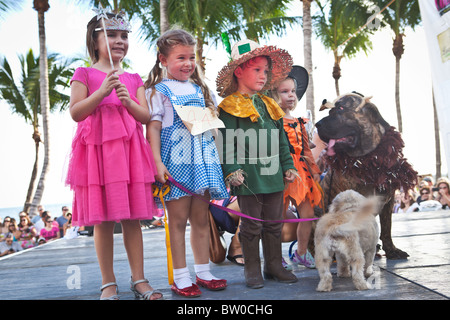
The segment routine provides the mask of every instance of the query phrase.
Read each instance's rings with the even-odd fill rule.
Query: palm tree
[[[167,13],[171,25],[176,25],[192,33],[197,38],[197,60],[204,71],[205,65],[203,51],[204,45],[218,45],[221,41],[221,32],[227,32],[232,40],[238,40],[244,35],[249,38],[257,39],[262,36],[266,37],[271,33],[282,34],[287,25],[291,25],[298,22],[298,17],[285,17],[286,0],[268,0],[264,1],[244,0],[167,0]],[[141,36],[151,45],[156,41],[160,34],[161,10],[162,1],[143,0],[142,12],[137,15],[142,19]]]
[[[80,4],[86,4],[88,3],[94,7],[98,7],[99,4],[105,8],[109,7],[115,12],[119,12],[123,10],[125,12],[129,15],[130,19],[138,12],[140,12],[141,8],[143,5],[143,1],[139,0],[111,0],[113,1],[107,0],[78,0],[77,2]]]
[[[23,211],[28,212],[32,196],[34,192],[38,169],[39,151],[40,143],[42,142],[39,130],[39,116],[41,113],[40,103],[39,68],[39,57],[35,58],[31,48],[26,55],[20,55],[19,58],[21,69],[21,79],[16,83],[8,61],[5,57],[0,63],[0,98],[4,100],[10,105],[12,112],[22,116],[33,128],[33,133],[32,137],[35,143],[35,159],[28,190],[25,201]],[[68,82],[73,72],[69,66],[73,60],[59,61],[58,54],[51,54],[48,58],[49,67],[50,103],[50,111],[54,111],[58,109],[62,111],[66,109],[68,105],[70,97],[57,90],[68,86]]]
[[[364,1],[349,1],[333,0],[326,6],[321,4],[324,1],[315,0],[320,10],[320,15],[313,17],[315,30],[317,35],[327,49],[332,50],[334,57],[334,65],[332,75],[335,80],[336,95],[340,96],[339,84],[339,80],[341,76],[341,70],[340,65],[342,58],[346,57],[350,58],[355,56],[361,50],[367,53],[373,47],[369,37],[374,31],[368,28],[362,29],[359,33],[355,34],[359,29],[367,20],[367,6]],[[330,9],[326,12],[324,7]]]
[[[0,0],[0,19],[3,15],[3,13],[5,13],[11,10],[14,10],[19,8],[23,1],[21,0]]]
[[[162,34],[168,30],[170,25],[168,13],[168,0],[161,0],[159,1],[160,11],[160,33]]]
[[[308,71],[309,75],[309,82],[308,87],[306,93],[306,106],[307,110],[310,110],[312,119],[310,120],[314,123],[315,116],[314,95],[313,71],[312,54],[312,40],[311,42],[312,34],[311,4],[314,0],[300,0],[303,4],[303,26],[304,48],[304,68]]]
[[[421,21],[420,10],[418,0],[396,0],[388,9],[383,12],[383,21],[390,27],[394,34],[393,46],[392,50],[396,60],[396,66],[395,97],[399,132],[402,132],[402,119],[400,103],[400,60],[404,52],[403,38],[405,35],[405,31],[407,27],[411,27],[413,30]],[[374,4],[380,7],[386,6],[391,1],[385,0],[371,0]]]
[[[41,174],[30,208],[29,214],[32,216],[36,214],[37,208],[42,198],[47,174],[50,167],[50,145],[49,122],[49,97],[48,74],[48,67],[46,43],[45,24],[45,12],[47,12],[50,6],[48,0],[33,0],[33,8],[37,11],[38,15],[39,42],[40,50],[39,54],[40,84],[40,103],[43,122],[44,144],[44,159]]]
[[[288,1],[284,0],[267,0],[263,1],[237,1],[235,6],[237,11],[240,12],[238,23],[235,28],[229,30],[230,36],[236,40],[238,40],[243,33],[249,39],[253,39],[257,41],[261,38],[265,39],[269,39],[271,35],[282,36],[288,26],[292,26],[299,23],[301,17],[288,17],[285,13],[288,9],[287,5]]]
[[[141,13],[138,14],[142,21],[142,26],[140,32],[144,40],[148,42],[150,46],[155,42],[163,30],[161,23],[161,12],[166,12],[171,25],[176,25],[192,33],[197,40],[197,61],[204,71],[205,64],[203,56],[203,51],[204,45],[208,45],[212,39],[216,44],[220,38],[221,31],[225,30],[230,21],[237,21],[237,16],[235,10],[236,0],[171,0],[161,1],[143,0],[148,5],[143,5]],[[164,2],[167,2],[167,10],[163,11]]]

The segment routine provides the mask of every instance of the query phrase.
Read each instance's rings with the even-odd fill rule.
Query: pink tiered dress
[[[105,221],[138,220],[151,219],[156,210],[152,192],[152,184],[155,180],[156,167],[149,143],[144,137],[142,124],[134,119],[122,104],[113,90],[109,96],[103,99],[91,115],[84,120],[79,122],[73,142],[66,183],[74,192],[72,218],[74,225],[87,226],[98,224]],[[71,81],[78,81],[84,84],[88,89],[88,96],[99,89],[107,74],[94,68],[78,68],[75,72]],[[137,89],[144,84],[139,74],[125,73],[119,75],[120,82],[126,85],[132,99],[139,103],[136,97]]]

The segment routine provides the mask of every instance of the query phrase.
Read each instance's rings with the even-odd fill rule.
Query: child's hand
[[[295,180],[296,176],[296,175],[293,170],[289,169],[291,170],[287,170],[284,174],[284,180],[289,183],[291,183]]]
[[[320,174],[316,174],[318,173],[314,174],[313,173],[313,177],[314,181],[319,182],[320,182]]]
[[[238,170],[233,173],[227,178],[227,182],[231,185],[236,187],[242,185],[244,181],[244,177],[242,173],[242,170]]]
[[[161,162],[157,162],[156,165],[157,169],[157,173],[155,177],[155,179],[159,182],[164,184],[166,181],[165,175],[166,176],[171,176],[165,165]]]
[[[118,71],[119,70],[115,69],[108,73],[101,86],[99,90],[102,94],[103,97],[106,97],[110,95],[113,89],[117,87],[121,84],[119,80],[119,76],[114,73]]]
[[[128,108],[130,105],[132,100],[130,97],[129,91],[128,90],[125,85],[126,84],[120,84],[116,89],[116,93],[119,99],[124,106]]]

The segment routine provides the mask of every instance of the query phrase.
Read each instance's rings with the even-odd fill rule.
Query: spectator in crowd
[[[419,204],[424,201],[433,200],[432,194],[432,190],[430,186],[422,186],[420,190],[420,195],[417,199],[416,202]]]
[[[48,215],[45,221],[45,227],[41,229],[40,233],[40,237],[44,237],[47,242],[51,240],[54,240],[60,238],[59,228],[58,225],[54,225],[54,220],[49,216]]]
[[[416,201],[414,194],[412,190],[408,190],[408,192],[402,192],[401,195],[401,202],[399,210],[398,208],[398,213],[406,213],[415,212],[419,211],[419,205]]]
[[[33,224],[36,224],[42,217],[42,215],[45,210],[43,206],[41,205],[40,204],[37,208],[38,212],[38,215],[34,216],[31,220]]]
[[[442,206],[442,209],[450,209],[450,180],[444,177],[442,177],[437,180],[436,185],[436,190],[438,193],[436,197],[436,200],[440,202]]]
[[[58,224],[59,228],[60,236],[63,237],[65,233],[64,226],[68,221],[69,220],[67,216],[67,215],[69,212],[69,210],[67,206],[63,206],[62,209],[62,215],[55,219]]]
[[[18,243],[14,241],[14,237],[12,234],[8,234],[6,237],[5,241],[1,242],[0,245],[0,257],[4,256],[20,251],[24,250],[23,249]]]
[[[0,224],[0,242],[1,242],[5,240],[6,236],[9,232],[9,225],[12,217],[6,216],[3,221],[3,224]]]
[[[12,217],[9,225],[8,228],[9,233],[13,235],[13,240],[15,241],[19,241],[20,239],[21,232],[18,227],[15,219],[13,218]]]
[[[45,211],[41,213],[41,219],[38,220],[34,225],[38,233],[39,235],[40,233],[40,231],[45,227],[46,221],[49,217],[51,218],[50,212],[49,211]]]
[[[401,203],[402,193],[400,190],[396,190],[395,193],[394,200],[393,213],[398,213],[399,208],[400,208]]]
[[[21,232],[20,237],[18,240],[20,243],[23,249],[27,249],[35,246],[35,241],[38,234],[28,215],[27,214],[23,215],[19,214],[20,218],[20,222],[18,226],[18,227]]]

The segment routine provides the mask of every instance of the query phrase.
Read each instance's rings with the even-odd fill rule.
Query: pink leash
[[[167,180],[174,185],[185,192],[186,192],[195,197],[217,208],[228,212],[239,216],[245,218],[264,222],[285,223],[292,223],[305,221],[309,221],[318,220],[319,218],[294,219],[276,220],[264,220],[257,218],[252,217],[245,214],[216,204],[206,200],[197,194],[193,193],[184,187],[176,181],[171,177],[167,177]]]

